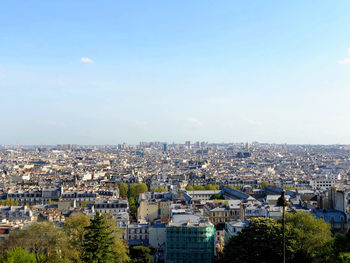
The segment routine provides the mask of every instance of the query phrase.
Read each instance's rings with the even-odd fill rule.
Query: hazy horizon
[[[48,147],[48,146],[52,147],[56,147],[59,145],[75,145],[83,147],[100,146],[116,146],[124,144],[134,146],[138,146],[143,143],[154,143],[158,142],[161,143],[165,143],[169,145],[175,144],[176,145],[185,145],[185,142],[177,142],[171,141],[173,142],[163,141],[141,141],[137,143],[120,142],[120,143],[97,144],[84,144],[68,143],[46,144],[0,144],[0,146],[5,147],[34,147],[41,146]],[[261,145],[267,144],[270,145],[275,145],[298,146],[350,146],[350,144],[301,144],[285,143],[263,142],[256,142],[258,141],[251,142],[216,142],[204,141],[209,145],[218,145],[223,144],[227,145],[231,144],[236,145],[243,145],[243,146],[247,143],[251,146],[257,143]],[[193,145],[197,142],[202,142],[200,141],[191,141],[191,145]]]
[[[143,141],[227,141],[302,144],[350,144],[350,33],[349,1],[304,1],[292,2],[270,1],[133,1],[78,1],[73,2],[51,1],[18,2],[5,1],[0,11],[0,111],[2,118],[0,133],[0,145],[52,145],[59,144],[102,145],[128,142],[133,144]]]

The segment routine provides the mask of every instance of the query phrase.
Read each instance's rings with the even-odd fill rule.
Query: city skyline
[[[184,1],[168,2],[152,1],[132,3],[111,1],[93,2],[80,1],[68,2],[37,1],[33,3],[5,2],[0,11],[0,111],[2,118],[0,144],[56,144],[69,143],[97,145],[153,141],[182,142],[186,141],[235,142],[258,141],[270,143],[307,144],[350,144],[349,102],[350,62],[350,36],[347,29],[350,25],[348,14],[350,3],[346,1],[333,2],[319,1],[284,3],[277,1],[266,2],[256,1],[220,2]]]

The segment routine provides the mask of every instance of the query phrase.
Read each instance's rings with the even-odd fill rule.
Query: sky
[[[125,142],[135,144],[141,141],[158,141],[182,143],[186,140],[217,142],[258,142],[301,144],[350,144],[350,1],[299,0],[295,1],[228,0],[212,1],[208,0],[110,1],[69,0],[21,1],[3,0],[0,9],[0,144],[117,144]]]

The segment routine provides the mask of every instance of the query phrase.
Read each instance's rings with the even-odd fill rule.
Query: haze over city
[[[349,1],[299,1],[295,2],[267,1],[136,1],[65,1],[3,1],[0,11],[0,110],[2,119],[0,144],[57,144],[61,143],[100,144],[137,143],[141,141],[153,141],[182,142],[186,141],[235,142],[255,141],[281,143],[320,144],[350,144],[349,100],[350,66]]]

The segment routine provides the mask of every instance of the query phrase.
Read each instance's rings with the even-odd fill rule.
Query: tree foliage
[[[219,190],[220,188],[220,186],[219,185],[215,185],[209,184],[205,186],[205,190]]]
[[[274,220],[265,218],[252,219],[249,225],[228,241],[224,248],[224,263],[238,263],[242,262],[251,263],[277,263],[281,262],[281,248],[282,244],[281,235],[281,228],[278,222]]]
[[[202,185],[188,185],[184,188],[188,191],[192,191],[209,190],[219,190],[220,188],[220,186],[218,185],[209,184],[204,186]]]
[[[349,231],[345,234],[337,234],[333,239],[326,243],[321,247],[320,247],[315,251],[316,257],[319,261],[319,262],[330,263],[350,263],[350,231],[348,230]]]
[[[142,183],[138,184],[136,183],[132,183],[129,187],[128,195],[129,201],[130,212],[135,215],[136,215],[137,209],[137,204],[138,196],[140,193],[147,192],[148,190],[148,188],[146,184]]]
[[[188,191],[193,191],[194,189],[195,188],[191,185],[188,185],[184,188]]]
[[[128,194],[128,185],[126,183],[122,182],[120,182],[118,186],[119,188],[119,193],[122,198],[126,198]]]
[[[323,220],[318,220],[313,216],[309,213],[305,212],[299,212],[295,214],[287,213],[286,216],[286,224],[289,229],[289,238],[293,241],[294,257],[293,255],[295,261],[310,260],[315,257],[315,251],[320,247],[324,246],[328,242],[332,240],[332,235],[330,229],[330,225]]]
[[[268,185],[269,187],[269,183],[267,181],[263,181],[262,183],[261,181],[260,188],[263,189],[265,189]]]
[[[25,257],[25,252],[29,251],[33,252],[34,262],[41,263],[66,263],[73,262],[77,263],[84,262],[91,262],[95,263],[100,262],[113,263],[117,262],[120,263],[129,262],[128,251],[128,247],[120,238],[121,231],[117,229],[115,220],[112,215],[106,214],[100,215],[98,213],[92,221],[89,217],[82,214],[72,214],[67,220],[63,228],[57,228],[54,224],[47,222],[34,223],[24,230],[16,230],[10,232],[9,241],[9,254],[6,258],[14,258],[15,262],[22,262],[17,260],[18,256]],[[24,251],[17,248],[18,247],[24,249]]]
[[[80,263],[80,258],[82,257],[83,251],[83,242],[86,229],[90,224],[90,217],[87,216],[82,214],[76,214],[74,213],[70,215],[70,216],[66,221],[64,226],[63,229],[67,236],[68,236],[70,245],[79,255],[77,259]]]
[[[210,197],[210,200],[215,200],[216,199],[221,200],[225,199],[224,198],[223,194],[216,193],[214,194]]]
[[[83,254],[82,256],[83,262],[90,263],[101,263],[128,262],[129,258],[127,255],[128,249],[126,245],[122,242],[118,236],[119,234],[117,230],[115,221],[112,216],[97,213],[95,217],[91,221],[89,225],[85,227],[85,232],[83,238],[83,242],[82,246],[83,250]]]
[[[77,251],[71,250],[69,246],[68,238],[65,234],[64,231],[56,227],[53,223],[47,222],[42,222],[38,223],[33,223],[27,228],[23,230],[19,230],[11,231],[9,237],[9,247],[12,248],[19,246],[25,249],[28,249],[33,252],[38,263],[45,262],[70,262],[78,257]]]
[[[160,187],[153,187],[151,190],[151,192],[168,192],[168,190],[164,188]]]
[[[112,234],[107,227],[107,223],[105,217],[98,213],[97,213],[94,218],[91,222],[89,226],[85,227],[86,231],[84,234],[84,238],[82,248],[83,246],[83,258],[84,262],[89,263],[112,262],[114,257],[112,249],[114,241]]]
[[[264,218],[260,218],[251,220],[250,224],[235,236],[231,238],[224,248],[224,262],[245,262],[249,263],[256,262],[267,262],[272,263],[277,262],[281,262],[282,252],[282,228],[281,221]],[[318,251],[323,248],[332,240],[330,226],[322,220],[318,220],[307,212],[300,212],[295,214],[286,214],[286,256],[287,262],[313,262],[314,259],[323,257]]]
[[[0,201],[0,205],[5,206],[16,206],[20,203],[16,200],[12,200],[14,199],[6,198],[8,199],[2,200]]]
[[[138,183],[132,183],[129,187],[129,192],[128,194],[129,198],[132,197],[136,199],[137,200],[139,194],[148,191],[148,188],[146,184],[142,183],[136,184]]]
[[[152,263],[152,259],[150,255],[150,251],[151,251],[148,247],[142,246],[135,246],[130,249],[131,262],[134,263]]]
[[[129,203],[130,213],[134,215],[136,215],[137,209],[137,203],[135,199],[136,198],[130,197],[129,199]]]
[[[20,247],[15,247],[11,250],[8,250],[6,254],[7,258],[7,261],[5,262],[12,263],[37,263],[37,261],[35,256],[33,253],[29,253],[27,250]]]

